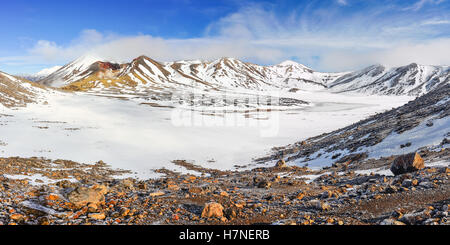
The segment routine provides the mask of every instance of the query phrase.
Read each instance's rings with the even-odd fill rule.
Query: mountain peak
[[[77,70],[81,70],[86,69],[92,65],[93,64],[99,61],[105,61],[105,59],[101,57],[94,54],[85,54],[72,62],[70,65],[76,67]]]
[[[43,69],[35,74],[36,76],[41,77],[47,76],[61,68],[63,66],[56,66],[52,67]]]
[[[302,68],[306,70],[313,71],[312,69],[304,65],[291,60],[286,60],[277,65],[275,66],[282,67],[295,67]]]
[[[294,61],[290,60],[286,60],[277,65],[280,66],[295,66],[302,65]]]
[[[101,61],[105,60],[101,57],[95,54],[86,54],[82,56],[75,60],[75,61],[79,62],[86,61],[93,61],[92,63],[96,62],[97,61]]]
[[[146,60],[144,59],[148,60],[151,60],[148,56],[144,55],[142,55],[138,57],[133,60],[133,61],[140,60]]]

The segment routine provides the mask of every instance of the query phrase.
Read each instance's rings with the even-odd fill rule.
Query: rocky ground
[[[425,163],[425,168],[412,172],[395,176],[387,170],[395,157],[364,160],[358,165],[337,164],[319,171],[314,171],[306,167],[291,167],[279,162],[278,166],[242,171],[222,171],[202,168],[183,161],[174,161],[177,165],[198,172],[198,176],[175,173],[162,168],[158,172],[166,174],[164,178],[144,180],[125,178],[127,171],[111,169],[101,161],[93,165],[80,164],[70,161],[58,160],[54,161],[37,158],[0,158],[0,224],[6,225],[23,224],[35,225],[132,224],[244,224],[315,225],[361,225],[366,224],[421,225],[450,224],[448,213],[450,202],[450,169],[448,165],[450,159],[449,148],[438,151],[419,151]]]

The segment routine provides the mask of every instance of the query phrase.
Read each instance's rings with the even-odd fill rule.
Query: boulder
[[[282,159],[277,162],[275,167],[278,168],[286,168],[287,166],[284,160]]]
[[[330,210],[331,208],[331,207],[327,202],[323,202],[319,200],[315,199],[308,202],[308,206],[315,209],[323,211]]]
[[[259,177],[254,177],[253,180],[253,184],[259,188],[265,188],[269,189],[271,186],[271,182],[266,179],[267,178]]]
[[[202,218],[210,218],[214,217],[219,218],[223,217],[223,212],[224,208],[221,204],[214,202],[209,202],[211,203],[207,203],[204,208],[201,215]]]
[[[108,192],[108,190],[106,186],[102,185],[95,185],[90,188],[84,187],[79,187],[77,188],[73,191],[68,194],[68,200],[72,203],[73,203],[75,207],[79,208],[85,206],[89,204],[96,204],[96,205],[104,201],[105,199],[104,195]]]
[[[418,153],[408,153],[410,154],[402,155],[396,158],[392,164],[390,169],[393,174],[396,175],[404,174],[405,173],[417,171],[424,168],[424,161]]]
[[[120,181],[120,184],[124,186],[126,188],[130,188],[130,189],[134,187],[134,182],[130,179],[124,179]]]

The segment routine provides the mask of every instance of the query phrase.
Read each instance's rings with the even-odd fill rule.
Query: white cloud
[[[450,20],[443,19],[441,20],[437,19],[433,19],[431,20],[427,20],[421,23],[421,25],[441,25],[450,24]]]
[[[432,5],[432,4],[436,5],[441,3],[445,1],[446,0],[418,0],[417,2],[410,6],[405,8],[404,10],[410,10],[417,11],[421,9],[428,4]]]
[[[340,5],[344,5],[342,6],[348,5],[348,4],[347,0],[337,0],[337,3]]]
[[[184,59],[199,59],[210,60],[222,57],[233,57],[261,64],[274,64],[293,57],[299,61],[317,70],[330,71],[353,70],[376,63],[386,64],[390,66],[405,65],[412,62],[441,65],[450,64],[449,43],[449,34],[444,25],[449,24],[448,18],[415,17],[411,24],[411,18],[405,20],[401,18],[386,18],[385,12],[390,11],[389,7],[381,7],[370,12],[358,13],[343,17],[338,12],[326,9],[315,9],[293,10],[291,14],[283,16],[276,15],[274,11],[255,4],[243,8],[210,24],[206,29],[203,37],[187,39],[168,39],[146,35],[124,36],[112,33],[104,33],[93,30],[85,30],[74,40],[67,45],[61,45],[49,40],[40,40],[29,51],[26,57],[12,57],[14,62],[36,63],[63,64],[86,53],[93,53],[116,62],[128,62],[139,55],[146,55],[160,61],[168,61]],[[0,58],[0,62],[7,62],[7,58]]]
[[[346,70],[350,67],[357,67],[366,66],[372,64],[382,64],[389,67],[394,67],[401,66],[415,62],[419,64],[438,65],[450,65],[450,59],[450,38],[443,38],[422,42],[424,43],[405,43],[399,44],[387,49],[381,49],[377,50],[360,52],[353,50],[342,50],[328,53],[323,56],[322,65],[325,67],[333,67],[337,70]]]

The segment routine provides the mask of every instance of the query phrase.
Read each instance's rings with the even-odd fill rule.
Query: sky
[[[374,64],[382,64],[389,67],[405,65],[412,63],[435,65],[450,65],[450,0],[311,0],[307,1],[291,0],[258,1],[238,0],[84,0],[71,1],[50,0],[16,0],[2,2],[0,10],[0,70],[12,74],[30,74],[55,65],[63,65],[85,54],[94,54],[107,60],[117,62],[128,62],[142,54],[161,62],[188,59],[212,60],[223,57],[231,57],[262,65],[274,65],[286,60],[293,60],[319,71],[346,71],[359,69]]]

